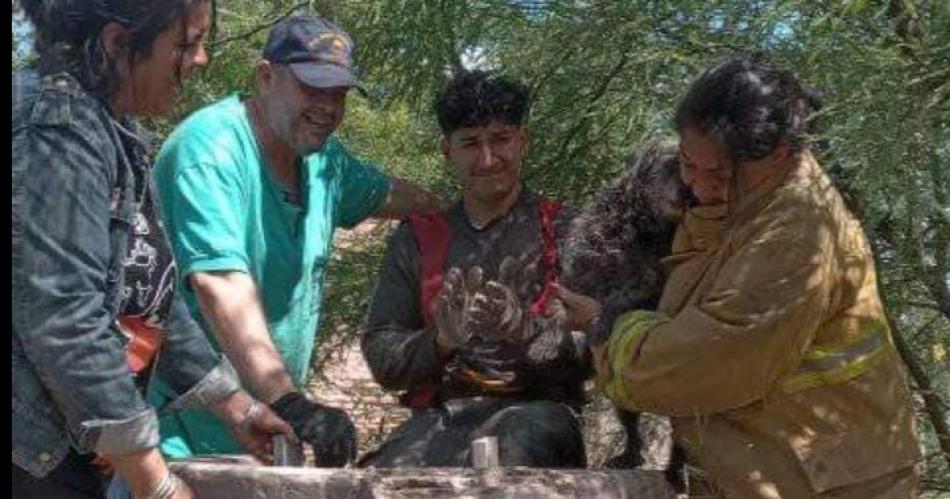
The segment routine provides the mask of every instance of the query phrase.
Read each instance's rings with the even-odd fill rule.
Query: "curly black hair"
[[[740,54],[717,63],[706,69],[691,85],[676,109],[674,123],[679,131],[695,126],[726,149],[737,160],[757,160],[769,155],[783,139],[793,154],[801,151],[807,144],[811,116],[822,106],[816,93],[802,84],[792,73],[775,68],[763,54]]]
[[[486,125],[496,119],[509,125],[522,125],[526,122],[530,105],[529,91],[521,84],[509,78],[480,70],[464,70],[455,73],[436,96],[433,106],[442,132],[447,136],[460,128]]]
[[[109,22],[118,22],[130,31],[126,41],[128,62],[149,56],[155,39],[172,24],[188,15],[194,5],[207,2],[211,6],[212,23],[208,38],[213,38],[215,28],[216,0],[18,0],[24,12],[35,28],[34,45],[39,58],[38,69],[45,74],[65,71],[77,79],[84,88],[102,98],[110,97],[120,84],[115,62],[104,53],[100,38],[101,29]],[[181,35],[183,43],[185,35],[184,30]]]

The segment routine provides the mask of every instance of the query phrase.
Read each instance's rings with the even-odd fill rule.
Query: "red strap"
[[[431,380],[426,380],[412,387],[399,398],[399,401],[402,406],[414,409],[421,409],[435,407],[438,390],[438,382]]]
[[[409,216],[408,220],[418,243],[421,262],[421,290],[420,303],[424,324],[428,325],[432,324],[432,303],[435,297],[442,288],[444,268],[451,239],[451,231],[447,221],[441,213],[434,212]]]
[[[539,205],[539,212],[541,221],[542,245],[541,263],[544,269],[544,286],[542,290],[532,303],[531,312],[536,315],[546,315],[548,303],[556,291],[555,286],[558,280],[558,259],[556,229],[556,215],[563,206],[546,198],[541,198]]]
[[[444,269],[451,238],[451,231],[447,221],[440,212],[410,215],[408,221],[418,243],[421,269],[420,306],[425,326],[432,325],[433,313],[432,307],[434,299],[442,287]],[[412,408],[426,408],[435,406],[438,384],[436,380],[428,380],[410,388],[399,400],[404,406]]]

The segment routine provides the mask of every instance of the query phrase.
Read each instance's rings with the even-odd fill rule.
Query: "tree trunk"
[[[933,383],[917,356],[910,347],[898,325],[891,315],[884,280],[880,279],[883,265],[880,259],[882,252],[879,241],[883,240],[893,246],[897,243],[892,239],[896,234],[885,221],[881,230],[865,227],[866,235],[871,246],[875,263],[875,267],[879,275],[879,293],[895,346],[924,402],[924,409],[936,433],[943,456],[950,467],[950,425],[948,421],[947,405],[933,388]],[[859,220],[865,220],[861,199],[848,184],[838,184],[839,191],[845,199],[848,206]],[[928,276],[921,276],[925,281]]]
[[[950,425],[948,421],[947,405],[933,388],[933,383],[917,356],[910,347],[897,323],[891,316],[884,281],[879,278],[879,293],[892,336],[897,350],[924,401],[924,409],[937,435],[941,450],[949,467],[950,465]],[[879,234],[872,230],[866,229],[868,239],[872,248],[876,270],[880,273],[883,268],[880,258],[881,251],[878,236],[893,245],[893,241],[888,240],[888,234],[893,236],[893,231],[883,230]],[[851,208],[859,219],[864,219],[860,199],[852,195],[847,186],[839,187],[851,201]]]
[[[931,381],[916,355],[907,343],[896,322],[888,314],[887,318],[897,350],[907,367],[916,386],[924,401],[924,408],[927,413],[937,435],[940,447],[949,467],[950,465],[950,425],[948,419],[947,406],[934,389]],[[881,297],[885,310],[888,309],[886,295],[882,292]]]
[[[906,365],[924,401],[924,408],[936,433],[944,458],[950,467],[950,426],[947,415],[947,406],[943,399],[933,388],[933,384],[916,355],[907,343],[896,322],[888,315],[888,320],[897,350]],[[922,38],[921,27],[918,16],[913,3],[899,0],[890,0],[888,7],[888,14],[894,22],[894,33],[897,37],[901,53],[908,62],[918,62],[917,49]],[[936,255],[938,260],[936,269],[928,269],[922,254],[918,254],[918,279],[926,284],[937,305],[946,317],[950,318],[947,312],[948,298],[945,293],[947,289],[945,283],[941,283],[942,276],[927,275],[937,270],[945,273],[945,265],[940,259],[945,256],[946,249],[938,245]],[[871,239],[876,267],[880,269],[879,253],[873,237]],[[888,310],[886,293],[881,288],[881,299],[884,305],[884,311]],[[894,246],[898,241],[889,240]],[[934,230],[940,230],[939,226]]]

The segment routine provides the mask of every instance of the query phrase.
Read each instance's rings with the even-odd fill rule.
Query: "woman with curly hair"
[[[147,139],[133,119],[168,115],[186,77],[208,62],[203,40],[214,24],[214,0],[22,0],[22,6],[35,27],[38,63],[14,75],[12,107],[12,402],[13,498],[89,498],[105,496],[104,468],[115,469],[135,497],[192,498],[191,490],[171,473],[156,446],[159,440],[157,413],[144,402],[142,391],[152,373],[172,385],[180,396],[161,410],[208,407],[229,424],[237,439],[251,452],[265,459],[271,433],[293,434],[286,424],[240,388],[238,377],[227,359],[215,353],[176,291],[175,267],[152,191]]]
[[[910,396],[878,292],[873,259],[864,232],[808,148],[808,125],[818,101],[794,76],[755,56],[738,56],[710,66],[692,84],[676,110],[675,123],[680,139],[681,176],[698,202],[678,226],[667,263],[669,274],[657,311],[632,310],[610,323],[610,334],[592,347],[599,385],[616,404],[631,411],[649,411],[671,417],[675,439],[683,444],[715,492],[730,497],[909,498],[917,485],[913,466],[918,455]],[[589,328],[601,311],[597,301],[560,289],[575,326]]]

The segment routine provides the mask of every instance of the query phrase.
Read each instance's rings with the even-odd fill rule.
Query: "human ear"
[[[128,32],[126,28],[117,22],[107,22],[100,31],[100,42],[104,52],[109,59],[116,59],[120,52],[125,49],[127,36]]]
[[[530,131],[526,127],[522,126],[519,130],[522,142],[522,157],[526,156],[530,150],[530,138],[531,140]]]
[[[443,136],[440,141],[440,150],[443,156],[447,163],[449,162],[449,158],[451,146],[447,137]]]
[[[275,66],[269,61],[265,60],[258,61],[256,68],[256,81],[259,93],[265,93],[273,87],[277,75]]]

